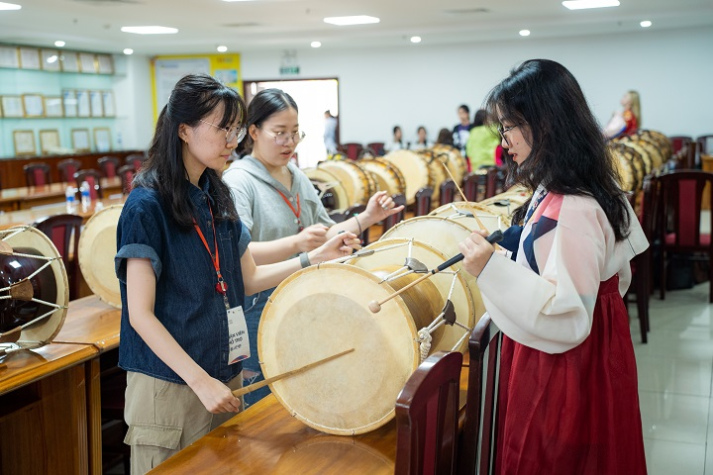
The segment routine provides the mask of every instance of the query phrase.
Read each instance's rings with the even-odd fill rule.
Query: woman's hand
[[[325,243],[316,249],[309,253],[310,262],[313,264],[349,255],[355,250],[361,249],[359,237],[350,232],[341,232],[331,238]]]
[[[365,230],[372,225],[382,220],[403,210],[404,205],[396,207],[392,198],[388,195],[386,191],[379,191],[372,196],[369,200],[365,211],[359,215],[359,218],[362,222],[362,226]]]
[[[206,376],[190,386],[207,410],[212,414],[227,413],[235,413],[239,412],[241,405],[240,400],[233,395],[231,390],[224,384],[218,380],[206,375]]]
[[[464,257],[463,262],[463,266],[468,273],[478,277],[494,252],[494,247],[485,239],[488,235],[487,231],[475,231],[464,241],[459,244],[459,248]]]
[[[315,224],[305,228],[295,236],[296,240],[296,248],[297,252],[308,252],[318,247],[327,241],[327,233],[329,228],[322,224]]]

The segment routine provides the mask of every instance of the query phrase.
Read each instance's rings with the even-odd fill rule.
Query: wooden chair
[[[383,222],[383,227],[382,234],[386,232],[386,231],[400,222],[403,221],[405,215],[405,211],[403,210],[398,213],[387,217]],[[395,207],[403,205],[405,206],[406,202],[405,196],[402,194],[397,194],[392,197]]]
[[[672,148],[672,152],[675,154],[686,146],[693,141],[692,137],[688,136],[672,136],[668,138],[671,140]]]
[[[469,339],[469,363],[468,386],[465,417],[459,441],[459,451],[458,474],[469,475],[478,473],[483,475],[491,473],[495,461],[497,433],[497,405],[498,371],[502,334],[492,322],[489,315],[485,314],[478,322]]]
[[[345,143],[338,146],[338,150],[346,155],[349,159],[353,160],[357,160],[362,152],[364,147],[358,143]]]
[[[370,149],[374,152],[374,156],[383,156],[384,154],[384,149],[385,143],[383,142],[375,142],[373,143],[368,143],[366,147]]]
[[[125,162],[128,165],[132,165],[137,173],[140,169],[146,158],[143,154],[131,154],[126,157]]]
[[[397,450],[396,454],[395,475],[414,475],[431,474],[446,475],[455,473],[456,467],[459,385],[462,362],[462,354],[458,352],[437,352],[427,358],[411,376],[396,400]]]
[[[416,192],[415,199],[415,216],[424,216],[430,213],[431,209],[432,201],[433,189],[429,187],[423,187]]]
[[[135,170],[133,165],[124,165],[117,170],[117,174],[118,174],[121,180],[122,186],[122,194],[127,195],[131,192],[133,184],[133,180],[135,176]]]
[[[79,170],[81,166],[81,162],[75,159],[66,159],[61,161],[57,164],[58,172],[59,170],[60,181],[65,183],[69,183],[73,181],[74,174]]]
[[[700,226],[703,190],[706,185],[713,186],[713,173],[694,170],[684,170],[658,176],[656,180],[658,187],[656,203],[656,235],[661,245],[661,259],[659,267],[660,279],[660,298],[665,300],[666,276],[666,261],[667,253],[690,253],[705,254],[709,264],[709,302],[713,304],[713,245],[710,234],[704,234],[700,232]],[[710,213],[710,226],[713,230],[713,213]]]
[[[117,170],[119,167],[119,159],[115,157],[107,156],[98,159],[98,163],[100,170],[105,178],[113,178],[117,176]]]
[[[638,214],[639,221],[650,244],[649,248],[644,252],[634,257],[631,262],[632,282],[624,298],[628,310],[630,292],[635,292],[638,317],[642,342],[647,344],[647,335],[650,330],[649,315],[649,301],[651,293],[651,267],[652,254],[651,249],[654,245],[652,239],[653,231],[652,190],[656,185],[652,186],[653,176],[647,176],[644,182],[643,197]],[[630,203],[636,211],[636,193],[630,193],[629,198]]]
[[[74,179],[78,188],[80,188],[82,183],[86,181],[90,188],[90,196],[92,200],[101,199],[103,198],[103,190],[101,184],[101,176],[98,170],[91,169],[79,170],[74,175]]]
[[[701,164],[701,155],[713,155],[713,134],[708,134],[697,137],[696,141],[697,145],[698,157],[696,161],[697,164]]]
[[[44,163],[31,163],[24,166],[23,169],[26,179],[26,186],[30,187],[35,186],[44,186],[50,184],[50,166]]]
[[[455,183],[452,179],[447,179],[440,185],[439,190],[439,205],[442,206],[453,202],[456,196],[457,192],[457,188]]]
[[[485,197],[486,175],[477,173],[469,173],[464,177],[463,190],[468,202],[475,202],[482,201]]]
[[[78,255],[78,246],[83,220],[82,216],[67,214],[62,214],[51,216],[41,221],[34,223],[34,226],[48,236],[59,252],[68,275],[70,300],[74,300],[79,298],[79,278]]]

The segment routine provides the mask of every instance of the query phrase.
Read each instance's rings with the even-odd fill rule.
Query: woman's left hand
[[[404,206],[403,205],[396,207],[393,200],[386,191],[379,191],[372,196],[369,200],[365,212],[358,216],[366,218],[362,224],[365,229],[382,220],[403,210]]]
[[[309,259],[311,264],[315,264],[337,258],[352,254],[353,250],[357,250],[361,248],[359,237],[350,232],[340,232],[331,238],[321,246],[308,253]]]
[[[463,265],[466,271],[476,277],[478,277],[491,257],[494,251],[494,247],[485,239],[488,235],[488,231],[474,231],[468,238],[459,244],[459,249],[464,256]]]

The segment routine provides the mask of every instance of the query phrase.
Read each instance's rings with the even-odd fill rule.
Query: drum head
[[[363,159],[359,160],[359,166],[368,172],[372,173],[378,191],[387,191],[392,196],[396,194],[405,194],[405,179],[398,168],[387,161],[380,158],[374,158],[372,159]]]
[[[415,201],[415,196],[419,189],[430,185],[430,177],[428,164],[426,159],[417,153],[406,150],[400,150],[389,153],[382,158],[390,162],[398,168],[406,180],[406,190],[405,192],[407,204],[413,204]]]
[[[329,192],[333,193],[336,202],[335,207],[332,211],[343,211],[349,208],[349,194],[341,182],[338,177],[326,170],[318,168],[310,168],[302,170],[305,174],[319,190],[319,198],[322,199],[323,194]]]
[[[328,263],[306,268],[294,274],[280,284],[268,302],[262,314],[258,332],[258,347],[261,366],[266,379],[351,348],[356,351],[305,372],[270,385],[276,397],[292,415],[311,427],[324,432],[340,435],[351,435],[367,432],[383,425],[393,418],[396,398],[410,376],[420,362],[415,326],[402,299],[397,297],[384,304],[377,315],[368,310],[369,301],[384,299],[394,291],[387,283],[381,284],[376,276],[355,266]]]
[[[90,289],[103,301],[116,308],[121,308],[121,298],[119,281],[115,273],[114,259],[117,252],[116,242],[117,226],[124,205],[113,205],[94,214],[86,224],[81,234],[79,243],[78,258],[81,271]]]
[[[372,194],[376,192],[376,186],[371,175],[361,168],[355,162],[349,161],[327,161],[319,164],[318,169],[325,170],[337,177],[344,187],[348,194],[349,198],[349,206],[361,204],[366,205]]]
[[[47,318],[22,330],[18,343],[22,345],[38,342],[50,342],[60,330],[65,318],[69,301],[69,291],[67,274],[60,255],[53,243],[44,233],[31,226],[20,226],[11,228],[0,232],[3,242],[14,248],[31,248],[36,250],[41,256],[55,258],[49,267],[40,272],[52,272],[56,286],[56,301],[51,303],[61,306]],[[35,298],[43,298],[35,294]]]
[[[493,212],[490,208],[487,208],[477,203],[460,201],[462,202],[453,202],[442,206],[431,212],[428,216],[447,218],[461,223],[471,230],[479,230],[480,226],[475,217],[485,226],[488,232],[493,233],[496,229],[505,230],[510,226],[510,219],[502,214]],[[469,217],[468,214],[472,214],[474,217]]]

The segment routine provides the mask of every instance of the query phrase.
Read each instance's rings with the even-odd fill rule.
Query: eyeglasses
[[[288,144],[291,139],[294,145],[298,145],[305,137],[305,132],[301,131],[290,134],[286,132],[270,132],[263,129],[263,132],[273,137],[277,146],[284,146]]]
[[[505,135],[505,134],[518,127],[519,127],[519,125],[515,125],[503,128],[500,124],[497,128],[498,131],[503,140],[505,141],[508,146],[510,146],[510,143],[508,139]]]
[[[244,138],[246,134],[246,127],[236,127],[232,129],[228,129],[217,126],[209,122],[200,119],[199,121],[203,123],[226,132],[226,144],[230,143],[237,138],[237,142],[240,143]]]

